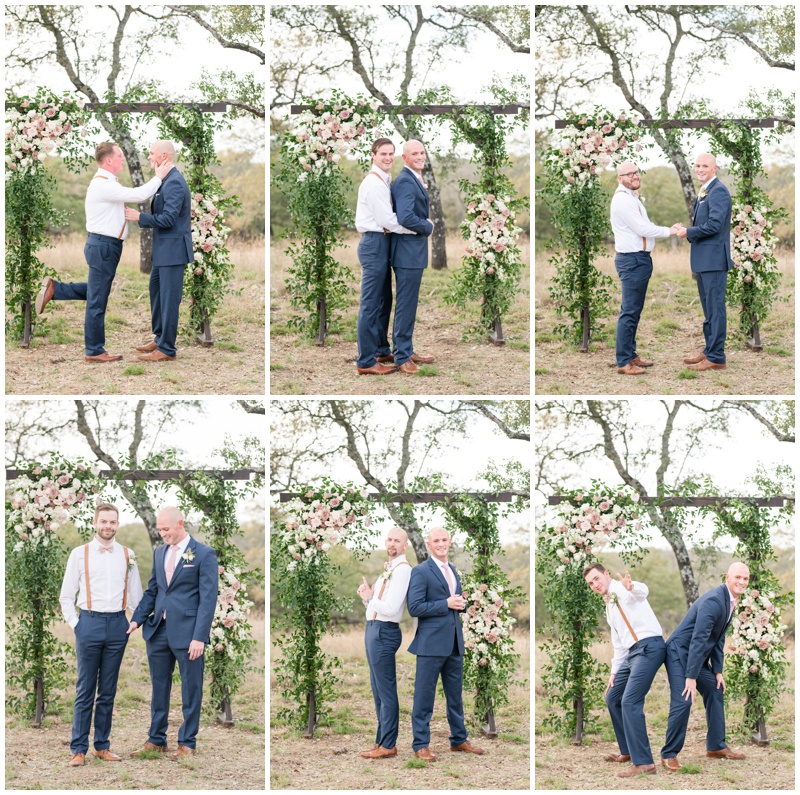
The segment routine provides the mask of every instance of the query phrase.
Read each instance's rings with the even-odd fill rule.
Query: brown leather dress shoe
[[[468,740],[463,743],[457,746],[451,746],[450,749],[451,752],[465,752],[480,755],[484,754],[484,750],[471,745],[471,744]]]
[[[93,752],[94,756],[103,760],[107,762],[117,762],[121,761],[121,757],[111,752],[107,749],[102,749],[100,750],[96,750]]]
[[[612,753],[607,755],[604,760],[617,763],[631,762],[631,755],[615,754]]]
[[[683,362],[686,364],[696,364],[705,360],[706,358],[705,353],[701,353],[693,357],[684,358]]]
[[[376,356],[376,362],[381,363],[394,362],[394,356],[391,354],[383,356]]]
[[[682,769],[681,765],[677,757],[665,758],[661,757],[661,762],[662,766],[668,770],[674,772]]]
[[[169,758],[174,761],[196,754],[196,749],[185,746],[179,744],[176,752],[172,753]]]
[[[647,368],[653,366],[653,362],[650,362],[643,360],[637,355],[634,359],[631,360],[631,363],[639,367]]]
[[[711,751],[707,751],[706,756],[712,758],[725,758],[737,760],[744,759],[745,755],[741,753],[734,752],[727,748]]]
[[[381,747],[378,743],[375,743],[371,748],[364,751],[359,752],[360,756],[364,757],[365,755],[370,753],[376,750]]]
[[[395,372],[398,368],[394,366],[389,366],[375,362],[377,363],[368,368],[357,368],[359,374],[374,375],[386,375]]]
[[[122,355],[116,354],[111,354],[107,352],[102,352],[104,353],[98,355],[92,356],[85,356],[85,361],[90,362],[110,362],[122,360]]]
[[[396,746],[390,749],[379,746],[377,748],[367,751],[360,752],[360,756],[364,758],[371,759],[387,758],[397,756],[397,751]]]
[[[688,365],[687,369],[695,371],[716,370],[722,370],[726,369],[726,364],[715,363],[705,358],[704,360],[696,364]]]
[[[637,366],[631,362],[623,367],[618,367],[617,370],[618,374],[631,375],[637,375],[645,373],[645,370]]]
[[[413,361],[409,359],[398,367],[400,371],[406,374],[411,374],[416,373],[419,369]]]
[[[71,766],[85,766],[85,753],[76,753],[72,758],[69,764]]]
[[[151,353],[141,355],[136,358],[142,361],[151,361],[156,362],[169,361],[173,361],[177,358],[174,356],[169,356],[158,350],[156,350]]]
[[[54,280],[49,276],[45,276],[42,282],[42,287],[35,299],[35,310],[37,315],[41,315],[49,301],[53,299],[54,295]]]
[[[129,755],[134,758],[140,756],[138,755],[144,752],[156,750],[162,753],[168,753],[168,747],[166,744],[162,746],[154,744],[148,741],[147,741],[142,748],[135,751]]]
[[[435,359],[433,355],[425,355],[414,353],[412,352],[411,361],[418,364],[425,363],[423,364],[433,363]],[[390,354],[385,356],[377,356],[376,359],[379,363],[390,362],[394,362],[394,356]]]
[[[154,341],[151,342],[144,345],[135,347],[136,351],[144,353],[149,353],[155,351],[157,348],[157,343]]]
[[[422,748],[415,752],[415,757],[431,762],[436,761],[437,757],[431,752],[430,748],[426,746]]]
[[[642,774],[647,774],[656,775],[656,769],[655,764],[648,764],[646,765],[633,765],[628,769],[617,774],[618,777],[631,777]]]

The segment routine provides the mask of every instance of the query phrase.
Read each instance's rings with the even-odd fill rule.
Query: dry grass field
[[[558,322],[548,291],[554,272],[546,251],[537,252],[536,260],[535,313],[536,317],[535,390],[538,395],[574,394],[687,395],[723,394],[768,395],[794,394],[795,283],[793,250],[786,249],[779,253],[779,267],[783,276],[781,294],[789,302],[777,302],[760,330],[764,351],[756,354],[731,336],[738,323],[738,312],[728,308],[729,339],[726,345],[727,370],[698,373],[687,369],[681,360],[703,350],[702,313],[696,287],[689,270],[688,248],[684,247],[673,251],[662,244],[653,255],[654,270],[637,334],[638,349],[641,357],[656,362],[643,376],[621,376],[614,367],[615,327],[620,298],[619,283],[611,255],[600,258],[597,264],[600,270],[613,278],[612,314],[606,318],[605,338],[591,342],[588,353],[578,353],[573,345],[554,335],[552,330]]]
[[[358,235],[351,235],[346,248],[337,250],[336,255],[349,266],[354,275],[351,298],[341,320],[341,332],[330,335],[324,347],[315,346],[312,340],[287,327],[287,322],[295,312],[285,288],[286,272],[291,263],[286,253],[286,240],[273,241],[270,254],[270,374],[271,394],[381,395],[388,394],[483,394],[530,395],[530,273],[526,269],[515,304],[502,324],[507,344],[499,348],[483,341],[462,342],[462,333],[469,322],[479,314],[479,304],[473,303],[465,317],[442,301],[452,273],[459,266],[465,242],[458,234],[450,233],[446,242],[451,265],[444,271],[424,270],[414,336],[415,350],[436,355],[435,363],[421,367],[419,373],[411,376],[396,372],[387,376],[359,376],[356,370],[356,328],[360,289],[361,269],[357,259]],[[529,262],[529,240],[522,240],[521,245],[523,261]]]
[[[265,332],[265,274],[263,241],[232,244],[231,255],[235,267],[230,287],[242,294],[227,296],[212,324],[213,347],[204,348],[187,338],[178,338],[178,357],[175,362],[147,363],[138,361],[135,347],[151,340],[148,276],[138,271],[138,243],[127,243],[112,288],[106,318],[106,350],[123,354],[123,361],[106,364],[85,362],[83,336],[85,303],[73,301],[52,301],[45,310],[46,324],[35,336],[29,349],[20,348],[17,340],[6,338],[6,394],[106,395],[219,394],[264,394]],[[85,281],[88,269],[83,256],[84,238],[76,236],[56,241],[55,249],[45,249],[40,255],[43,261],[57,270],[60,278],[66,281]],[[189,313],[185,301],[181,306],[181,324]]]
[[[111,750],[123,757],[119,763],[106,763],[91,756],[91,732],[89,762],[85,767],[69,768],[72,712],[74,685],[62,695],[61,712],[46,716],[44,724],[40,729],[31,728],[25,720],[7,714],[5,740],[5,788],[16,790],[44,789],[73,790],[265,790],[264,615],[250,614],[258,644],[254,656],[254,663],[260,670],[248,674],[244,685],[233,701],[235,727],[223,728],[204,711],[197,740],[197,755],[176,763],[166,758],[143,760],[131,759],[129,754],[144,745],[150,721],[150,682],[145,645],[140,632],[134,634],[127,647],[120,674],[111,735]],[[178,679],[173,684],[167,745],[177,748],[177,731],[182,721],[180,706],[180,683]],[[75,642],[72,630],[62,622],[55,631],[60,639]]]
[[[665,668],[659,669],[646,703],[645,710],[651,749],[658,766],[656,776],[646,775],[623,779],[615,775],[626,766],[604,761],[606,754],[619,752],[607,709],[592,714],[599,719],[599,731],[586,736],[583,746],[576,746],[542,728],[541,723],[549,708],[541,683],[542,653],[537,647],[536,660],[535,790],[628,790],[632,791],[663,790],[795,790],[795,708],[793,691],[786,692],[767,723],[770,746],[759,747],[737,733],[743,707],[741,703],[731,702],[726,711],[727,744],[732,748],[745,754],[747,758],[738,761],[707,758],[705,754],[706,723],[701,697],[692,709],[684,748],[678,757],[687,770],[671,774],[659,765],[659,752],[665,737],[669,704],[669,691]],[[592,655],[610,664],[612,653],[611,642],[595,644]],[[786,644],[790,663],[787,678],[790,689],[794,681],[794,641],[790,639]]]
[[[309,790],[526,790],[530,788],[530,690],[527,682],[530,672],[530,639],[528,633],[518,632],[515,637],[516,651],[522,655],[517,684],[511,688],[510,703],[498,711],[497,722],[499,737],[489,740],[470,730],[470,740],[487,752],[482,756],[449,753],[449,732],[441,690],[437,696],[431,727],[431,749],[440,759],[429,764],[412,756],[411,715],[416,658],[406,651],[413,636],[406,631],[397,659],[400,724],[397,756],[383,760],[363,760],[357,752],[370,748],[375,740],[375,714],[364,650],[363,629],[350,629],[325,639],[323,648],[341,659],[344,667],[339,673],[342,683],[330,723],[318,728],[314,739],[301,739],[299,733],[276,721],[275,714],[283,705],[273,672],[271,676],[270,789]],[[470,695],[465,692],[465,709],[469,715],[471,703]],[[273,659],[280,653],[273,645]]]

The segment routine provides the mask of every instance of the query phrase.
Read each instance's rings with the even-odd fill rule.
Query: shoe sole
[[[52,277],[45,277],[45,281],[35,300],[35,311],[37,315],[41,315],[43,313],[45,306],[44,297],[51,282],[52,284]]]

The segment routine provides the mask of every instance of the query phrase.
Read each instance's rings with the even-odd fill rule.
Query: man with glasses
[[[617,167],[618,187],[611,201],[611,221],[615,242],[615,266],[621,282],[622,300],[617,326],[616,341],[616,357],[617,373],[627,375],[640,375],[653,364],[640,358],[637,352],[636,333],[648,286],[653,269],[651,255],[656,238],[677,234],[677,224],[671,228],[653,225],[649,220],[644,206],[638,197],[641,178],[638,168],[635,163],[626,160]]]

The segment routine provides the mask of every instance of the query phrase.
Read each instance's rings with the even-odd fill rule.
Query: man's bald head
[[[175,149],[173,143],[167,140],[159,140],[152,143],[151,151],[158,154],[167,154],[170,160],[175,160]]]
[[[623,176],[631,172],[639,170],[637,164],[632,161],[624,161],[617,166],[616,172],[617,176]]]

